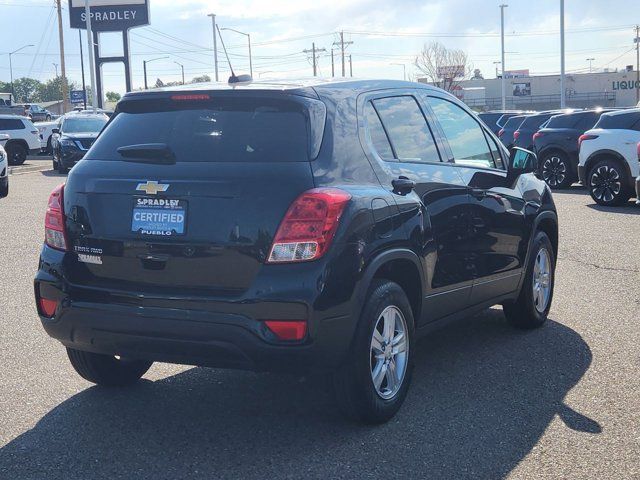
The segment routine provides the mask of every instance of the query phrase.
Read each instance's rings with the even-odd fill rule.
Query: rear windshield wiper
[[[140,144],[124,146],[117,148],[117,151],[126,161],[148,163],[169,164],[176,164],[175,154],[167,144],[163,143],[149,143],[147,144]]]

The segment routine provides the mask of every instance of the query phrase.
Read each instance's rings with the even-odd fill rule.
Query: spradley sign
[[[629,80],[631,81],[613,81],[612,84],[612,90],[616,91],[617,90],[633,90],[640,89],[640,81],[635,81]]]
[[[150,24],[149,19],[148,0],[89,0],[90,15],[92,30],[97,32],[102,31],[125,31],[131,28]],[[85,0],[69,0],[70,8],[70,24],[71,28],[86,29]]]

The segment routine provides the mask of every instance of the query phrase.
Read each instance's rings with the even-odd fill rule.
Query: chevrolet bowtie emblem
[[[147,195],[155,195],[160,192],[166,192],[170,185],[168,184],[161,184],[156,181],[147,181],[146,183],[142,183],[138,184],[136,190],[140,191],[144,191]]]

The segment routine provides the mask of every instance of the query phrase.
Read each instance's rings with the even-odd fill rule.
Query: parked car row
[[[28,155],[34,155],[39,153],[41,149],[39,131],[31,121],[25,117],[14,115],[0,115],[0,134],[5,134],[10,137],[6,142],[4,147],[8,157],[8,164],[11,166],[22,165],[26,160]]]
[[[617,109],[565,110],[522,113],[508,111],[502,112],[488,112],[480,114],[480,118],[502,127],[497,134],[507,148],[519,147],[535,152],[538,157],[538,175],[553,189],[566,188],[578,181],[587,188],[594,201],[601,205],[612,206],[624,204],[636,193],[640,200],[640,167],[640,109]],[[499,113],[503,115],[495,120]]]

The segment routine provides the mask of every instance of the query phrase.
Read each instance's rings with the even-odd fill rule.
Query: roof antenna
[[[252,76],[245,74],[241,74],[240,76],[236,76],[229,58],[226,48],[219,26],[216,23],[216,29],[218,30],[218,34],[220,38],[224,51],[229,67],[231,71],[231,75],[228,80],[229,85],[230,84],[243,83],[247,83],[252,81]]]

